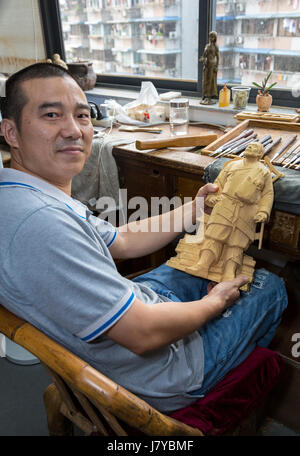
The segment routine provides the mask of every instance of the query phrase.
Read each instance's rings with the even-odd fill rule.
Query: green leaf
[[[265,79],[265,86],[267,82],[271,76],[272,72],[271,70]]]
[[[252,83],[253,85],[261,90],[263,90],[263,89],[262,85],[257,84],[259,83],[253,82]]]
[[[265,89],[265,91],[269,91],[271,88],[277,84],[277,82],[273,82],[275,83],[272,83],[269,87]]]

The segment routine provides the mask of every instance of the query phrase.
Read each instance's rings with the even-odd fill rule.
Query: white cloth
[[[97,201],[102,197],[111,197],[114,201],[116,206],[107,207],[106,212],[121,209],[122,203],[119,199],[119,188],[120,190],[118,171],[116,163],[112,153],[114,146],[131,143],[134,140],[122,139],[119,137],[109,136],[104,138],[94,139],[90,156],[81,172],[73,178],[72,185],[72,197],[80,201],[93,209],[98,209]]]

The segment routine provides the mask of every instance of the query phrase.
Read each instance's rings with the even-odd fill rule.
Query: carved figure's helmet
[[[261,143],[257,142],[251,142],[246,148],[244,152],[244,156],[247,157],[255,157],[259,160],[262,156],[264,151],[264,147]]]

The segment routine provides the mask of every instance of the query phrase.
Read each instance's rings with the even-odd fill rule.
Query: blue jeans
[[[253,350],[256,345],[267,347],[275,335],[276,329],[280,322],[282,313],[287,305],[287,296],[283,280],[264,269],[255,271],[254,279],[249,292],[241,292],[241,297],[229,308],[222,314],[203,325],[198,331],[202,335],[204,350],[204,379],[200,389],[189,393],[193,395],[202,396],[232,369],[242,362]],[[143,282],[159,294],[168,298],[173,301],[186,302],[200,299],[207,294],[207,288],[208,280],[196,277],[163,264],[155,269],[134,279],[135,282]]]

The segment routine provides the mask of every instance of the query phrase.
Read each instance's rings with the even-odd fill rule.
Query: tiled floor
[[[12,363],[4,358],[0,358],[0,436],[48,436],[48,431],[46,417],[44,410],[43,399],[43,393],[46,388],[52,381],[41,364],[25,366]],[[263,424],[258,435],[269,436],[296,436],[296,433],[280,424],[268,418]]]

